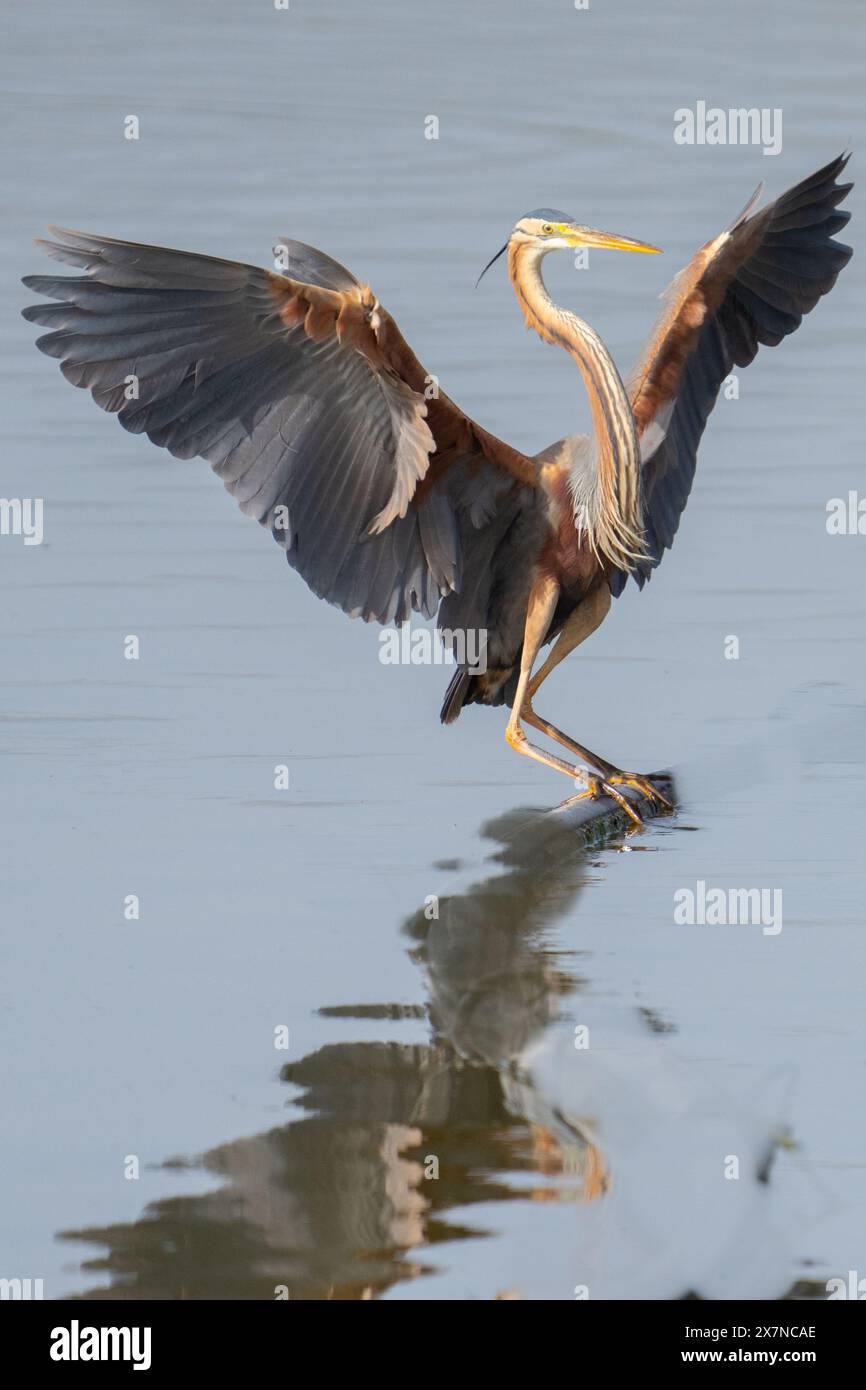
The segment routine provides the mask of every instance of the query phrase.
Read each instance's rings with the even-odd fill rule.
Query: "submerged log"
[[[575,832],[579,839],[588,846],[603,844],[627,831],[636,830],[634,823],[624,810],[610,797],[602,796],[597,801],[591,798],[569,799],[547,813],[546,819],[553,820]],[[622,788],[623,795],[629,799],[645,822],[667,814],[664,808],[627,788]],[[673,774],[667,770],[648,775],[648,780],[664,794],[676,809],[676,790]]]

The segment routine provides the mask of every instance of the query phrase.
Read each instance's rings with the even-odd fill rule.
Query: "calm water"
[[[826,535],[825,502],[862,485],[862,259],[797,335],[742,374],[739,399],[718,403],[678,544],[643,595],[634,591],[547,687],[550,716],[625,766],[673,769],[680,809],[636,836],[590,847],[569,822],[543,815],[564,793],[556,778],[506,750],[502,712],[472,709],[450,730],[436,720],[447,671],[380,664],[377,634],[317,602],[199,462],[179,463],[124,433],[34,350],[18,276],[47,269],[30,240],[50,222],[266,263],[279,234],[319,244],[371,282],[442,386],[487,427],[532,451],[587,421],[573,365],[525,334],[501,265],[473,292],[476,275],[524,210],[542,203],[666,248],[664,258],[595,257],[588,271],[548,262],[551,291],[593,321],[625,369],[638,353],[665,283],[697,246],[727,223],[762,178],[773,195],[861,137],[862,12],[847,1],[726,4],[518,3],[247,6],[70,0],[62,8],[16,7],[1,92],[4,159],[2,495],[45,498],[45,544],[0,537],[0,763],[4,810],[0,1006],[4,1058],[0,1276],[44,1278],[46,1296],[274,1297],[474,1298],[681,1295],[777,1297],[796,1284],[866,1270],[863,580],[865,539]],[[676,146],[672,112],[695,103],[783,109],[784,149]],[[673,893],[697,884],[782,890],[784,927],[677,925]],[[290,767],[290,791],[274,791],[274,765]],[[123,660],[126,635],[140,637],[140,661]],[[140,140],[122,138],[127,115],[140,117]],[[124,920],[128,894],[140,897],[140,920]]]

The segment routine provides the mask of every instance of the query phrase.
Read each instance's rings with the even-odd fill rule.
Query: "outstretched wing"
[[[693,480],[699,441],[722,384],[734,366],[744,367],[754,359],[760,345],[775,345],[798,328],[803,318],[832,287],[853,252],[832,238],[848,221],[850,213],[835,211],[853,185],[836,183],[849,158],[846,154],[831,162],[754,216],[748,216],[761,190],[725,232],[702,247],[669,288],[665,310],[630,385],[630,397],[642,446],[645,520],[649,560],[636,568],[635,578],[641,587],[673,541]],[[621,594],[628,576],[616,570],[610,581],[613,594]]]
[[[443,595],[459,589],[464,549],[504,489],[535,487],[536,468],[530,459],[481,429],[443,394],[424,389],[431,380],[374,294],[337,262],[299,241],[280,241],[282,274],[226,260],[51,228],[56,241],[38,243],[54,258],[84,270],[80,277],[31,276],[23,283],[56,302],[24,309],[24,317],[52,329],[36,346],[60,360],[62,373],[134,433],[143,433],[178,458],[204,457],[246,513],[267,526],[312,590],[355,617],[404,622],[413,608],[431,617]]]

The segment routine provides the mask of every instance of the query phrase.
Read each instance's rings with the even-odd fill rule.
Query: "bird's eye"
[[[542,227],[542,233],[545,235],[550,235],[553,230],[551,223],[544,223]]]

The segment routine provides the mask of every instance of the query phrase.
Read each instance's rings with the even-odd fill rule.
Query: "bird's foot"
[[[607,785],[631,787],[663,810],[669,812],[673,811],[673,803],[645,775],[625,772],[617,768],[606,774]]]
[[[613,769],[602,776],[580,768],[578,772],[580,782],[586,789],[579,795],[597,800],[606,795],[614,800],[637,827],[644,824],[643,818],[634,802],[617,789],[621,786],[631,788],[646,798],[650,803],[667,812],[673,811],[673,803],[646,776]]]
[[[575,800],[590,796],[594,800],[599,800],[604,796],[608,796],[619,805],[635,826],[642,827],[644,823],[642,818],[634,804],[615,787],[611,782],[582,769],[577,769],[580,781],[586,788]]]

